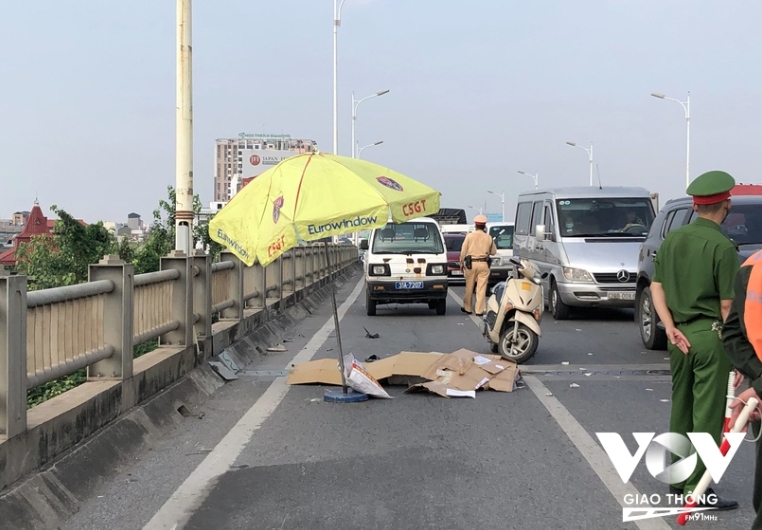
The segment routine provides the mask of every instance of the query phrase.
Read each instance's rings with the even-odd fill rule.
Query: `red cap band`
[[[715,204],[721,202],[730,198],[731,194],[729,191],[724,193],[707,196],[694,196],[693,199],[694,204],[701,205]]]

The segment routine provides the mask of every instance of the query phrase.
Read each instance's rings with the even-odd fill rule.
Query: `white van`
[[[514,254],[537,265],[541,272],[549,273],[544,283],[549,310],[557,321],[568,318],[572,307],[634,307],[639,249],[655,217],[654,208],[650,193],[642,187],[573,187],[526,192],[519,195],[515,223]]]
[[[447,258],[444,238],[436,221],[430,218],[422,217],[398,224],[390,222],[383,228],[373,230],[368,240],[361,241],[361,249],[366,249],[364,264],[367,315],[375,316],[377,304],[414,303],[428,304],[429,309],[435,309],[437,315],[445,315],[448,290],[447,267]]]

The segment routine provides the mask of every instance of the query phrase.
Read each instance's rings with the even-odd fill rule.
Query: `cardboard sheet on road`
[[[489,389],[500,392],[512,392],[516,387],[516,381],[520,374],[516,363],[502,358],[496,355],[483,355],[464,348],[448,354],[433,352],[417,352],[405,351],[372,363],[363,363],[365,370],[382,384],[400,380],[398,376],[416,377],[423,381],[409,386],[406,392],[429,392],[445,397],[475,397],[475,391],[482,389]],[[342,382],[337,359],[329,358],[302,363],[293,367],[287,380],[288,384],[312,384],[319,383],[339,386]]]

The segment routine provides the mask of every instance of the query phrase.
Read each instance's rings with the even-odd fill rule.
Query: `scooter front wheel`
[[[515,322],[511,321],[507,325],[500,337],[498,348],[499,353],[503,358],[514,361],[518,364],[522,364],[528,360],[536,353],[539,342],[539,336],[532,330],[520,322],[516,328]]]

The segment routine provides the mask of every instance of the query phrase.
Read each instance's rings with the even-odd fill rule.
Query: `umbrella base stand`
[[[351,388],[345,393],[341,390],[329,391],[324,394],[324,402],[345,403],[352,403],[365,401],[370,398],[367,394],[356,392]]]

